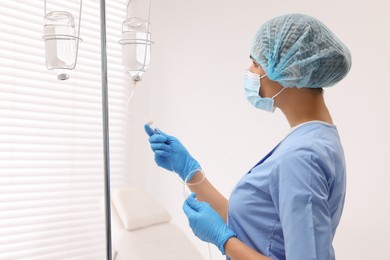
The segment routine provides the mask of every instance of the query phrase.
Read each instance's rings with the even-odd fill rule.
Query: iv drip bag
[[[141,1],[140,0],[136,1],[133,0],[129,2],[128,11],[130,11],[130,16],[127,17],[122,24],[122,39],[119,41],[122,46],[122,61],[126,70],[130,75],[133,81],[140,81],[143,74],[149,67],[151,56],[151,43],[152,45],[150,30],[149,32],[150,1],[145,0]],[[149,6],[144,5],[142,6],[141,2],[145,3],[149,1]]]
[[[59,80],[67,80],[69,77],[69,71],[75,68],[77,61],[78,45],[81,40],[76,33],[74,18],[71,13],[64,11],[53,11],[46,14],[46,6],[45,6],[44,29],[44,34],[43,38],[45,42],[45,51],[46,65],[47,69],[55,71]],[[81,15],[81,3],[80,5],[80,17]]]

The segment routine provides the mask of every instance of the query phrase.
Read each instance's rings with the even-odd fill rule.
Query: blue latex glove
[[[201,170],[199,163],[191,156],[187,150],[176,137],[171,136],[164,133],[159,130],[155,131],[146,123],[144,127],[146,132],[149,136],[149,140],[151,147],[154,152],[155,156],[155,161],[157,164],[159,166],[170,171],[173,171],[178,174],[180,178],[184,181],[189,181],[193,176],[197,170]]]
[[[231,230],[230,230],[221,217],[208,203],[204,202],[198,202],[195,198],[196,194],[192,193],[185,201],[183,205],[183,209],[189,220],[190,227],[191,227],[195,235],[203,241],[215,244],[219,249],[224,256],[225,252],[224,246],[229,238],[238,236]]]

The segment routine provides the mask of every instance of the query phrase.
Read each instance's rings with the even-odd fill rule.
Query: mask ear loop
[[[279,92],[272,97],[273,100],[275,97],[276,97],[286,89],[284,86]]]

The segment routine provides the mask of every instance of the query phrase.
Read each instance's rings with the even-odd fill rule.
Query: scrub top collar
[[[299,124],[294,127],[293,127],[290,129],[289,134],[296,130],[297,129],[305,125],[314,123],[318,123],[328,126],[334,127],[335,125],[330,124],[323,121],[317,120],[312,120],[314,121],[309,121]]]
[[[321,124],[330,127],[336,127],[335,125],[327,123],[323,121],[317,120],[311,120],[313,121],[309,121],[296,125],[296,126],[291,128],[288,133],[280,142],[277,146],[281,143],[290,135],[296,130],[306,125],[312,124],[315,123]]]
[[[316,120],[312,120],[314,121],[308,121],[300,124],[290,129],[290,130],[286,136],[265,156],[254,166],[249,170],[247,174],[248,174],[257,166],[261,164],[268,158],[269,158],[282,142],[296,130],[299,128],[309,124],[317,123],[320,124],[330,127],[334,127],[336,126],[322,121]]]

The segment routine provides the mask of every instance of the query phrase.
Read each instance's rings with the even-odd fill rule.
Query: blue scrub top
[[[335,258],[332,241],[342,213],[345,198],[346,182],[346,175],[344,153],[336,127],[319,121],[312,121],[301,125],[291,130],[287,137],[282,141],[247,173],[242,178],[233,190],[229,200],[228,217],[228,225],[237,235],[241,241],[255,250],[273,259],[302,260],[330,260]]]

